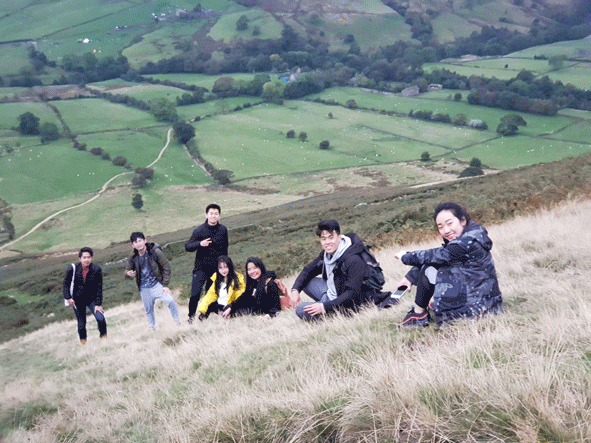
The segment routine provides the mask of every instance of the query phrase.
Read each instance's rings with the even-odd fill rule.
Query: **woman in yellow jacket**
[[[207,318],[212,313],[221,313],[242,294],[245,290],[245,280],[242,274],[235,272],[232,260],[226,256],[220,256],[218,259],[218,268],[215,274],[210,278],[213,282],[206,294],[200,301],[198,305],[199,317],[201,321]]]

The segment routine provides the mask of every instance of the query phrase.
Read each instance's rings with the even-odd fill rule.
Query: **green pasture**
[[[576,58],[586,60],[591,60],[591,40],[587,38],[584,39],[558,42],[546,45],[538,46],[529,48],[510,54],[511,57],[521,57],[532,58],[535,56],[544,56],[548,57],[562,55],[572,58]]]
[[[157,79],[162,81],[166,80],[174,82],[178,82],[205,88],[209,91],[211,91],[216,81],[221,77],[231,77],[237,81],[252,81],[255,75],[248,73],[231,73],[229,74],[212,75],[194,74],[153,74],[147,75],[145,77]],[[273,74],[270,75],[273,79]]]
[[[25,149],[20,149],[9,155],[0,157],[0,169],[2,173],[0,191],[0,196],[11,203],[20,204],[54,199],[69,196],[100,189],[107,180],[125,170],[87,152],[79,151],[73,148],[71,142],[65,140],[61,140],[49,144]]]
[[[18,128],[20,122],[18,117],[26,112],[30,112],[40,119],[40,124],[47,122],[57,124],[61,129],[61,124],[52,110],[45,103],[39,102],[19,102],[15,103],[0,103],[0,130]],[[38,140],[38,136],[34,138]]]
[[[549,137],[566,141],[570,141],[575,142],[582,143],[590,146],[591,142],[591,121],[588,120],[576,123],[571,125],[563,130],[555,133],[550,134]]]
[[[469,66],[463,64],[439,63],[426,63],[422,65],[425,72],[430,72],[437,70],[446,69],[450,71],[466,77],[477,76],[488,78],[496,78],[500,80],[509,80],[517,76],[520,70],[490,68]]]
[[[22,87],[0,87],[0,98],[2,98],[6,97],[11,98],[15,95],[17,95],[25,91],[28,91],[28,88]]]
[[[410,31],[410,26],[404,22],[404,18],[393,14],[383,15],[362,15],[357,17],[345,26],[340,21],[332,22],[325,19],[322,25],[322,30],[328,35],[331,46],[331,50],[342,49],[347,51],[350,45],[342,43],[347,34],[353,34],[357,43],[363,52],[371,48],[376,49],[381,46],[385,46],[393,43],[399,40],[408,41],[412,40],[412,35]]]
[[[29,45],[25,44],[16,44],[14,45],[0,45],[0,60],[3,60],[0,64],[0,75],[5,76],[3,75],[17,74],[24,68],[33,71],[32,67],[29,60]],[[4,89],[0,87],[0,91]]]
[[[204,22],[194,22],[190,23],[169,23],[165,26],[161,23],[157,26],[162,27],[149,33],[143,35],[140,41],[124,49],[123,54],[128,60],[132,67],[138,68],[150,62],[157,62],[162,59],[169,58],[182,53],[182,50],[175,48],[175,43],[186,41],[192,43],[191,35],[199,30],[203,26]]]
[[[235,40],[243,39],[247,40],[254,39],[276,39],[280,38],[283,27],[273,16],[265,11],[258,9],[250,9],[226,14],[221,17],[209,31],[208,36],[214,40],[218,40],[228,42]],[[243,14],[248,18],[248,28],[243,31],[236,30],[236,22]],[[252,36],[252,31],[255,26],[260,26],[261,35],[256,36]]]
[[[511,112],[499,109],[480,106],[470,105],[465,101],[466,91],[462,91],[464,100],[459,102],[447,100],[437,100],[423,97],[422,93],[419,97],[407,98],[392,94],[376,94],[364,89],[354,88],[336,87],[308,97],[312,99],[318,97],[325,100],[334,99],[337,103],[344,104],[350,99],[354,99],[359,107],[390,111],[402,114],[407,114],[412,110],[430,110],[436,113],[449,114],[452,118],[459,114],[465,114],[468,120],[479,119],[487,123],[489,130],[495,131],[500,119]],[[520,132],[530,135],[539,135],[557,131],[566,127],[571,124],[571,120],[560,116],[551,117],[529,114],[521,114],[527,122],[527,127],[521,127]],[[327,112],[333,112],[334,107],[327,107]],[[456,91],[450,91],[446,95],[453,95]],[[423,95],[427,97],[433,92]]]
[[[580,110],[568,108],[566,108],[558,110],[558,115],[572,117],[579,119],[587,120],[591,120],[591,112],[589,111]]]
[[[39,136],[23,136],[19,133],[15,131],[0,131],[0,153],[3,153],[8,146],[15,149],[26,148],[37,146],[41,145]],[[6,155],[12,155],[12,153],[6,153]]]
[[[460,13],[473,21],[480,21],[487,24],[493,24],[507,28],[510,30],[516,30],[527,34],[532,23],[532,18],[525,13],[522,9],[509,1],[494,0],[483,2],[474,2],[474,6],[472,10],[463,9]],[[498,22],[502,18],[509,19],[509,23]]]
[[[180,119],[186,121],[193,119],[197,116],[203,117],[207,115],[211,115],[225,113],[234,109],[239,106],[243,106],[247,103],[254,104],[262,103],[260,97],[230,97],[225,99],[208,101],[204,103],[182,106],[178,106],[176,109]]]
[[[166,98],[175,103],[176,98],[181,96],[187,92],[187,91],[170,86],[162,85],[138,84],[134,85],[110,90],[109,92],[113,94],[119,94],[129,96],[143,101],[148,102],[157,98]]]
[[[218,168],[233,170],[237,179],[263,175],[309,171],[385,163],[418,159],[426,149],[434,156],[475,143],[479,143],[497,135],[448,125],[421,122],[417,120],[379,115],[307,102],[293,101],[282,107],[265,104],[238,112],[204,120],[196,124],[197,137],[202,155]],[[327,151],[320,150],[318,144],[323,140],[329,140],[332,148]],[[309,139],[304,143],[298,141],[297,134],[302,131],[306,132]],[[296,133],[296,139],[287,139],[285,135],[292,128]],[[327,117],[328,111],[333,113],[332,120]]]
[[[444,43],[451,42],[458,38],[464,37],[468,37],[471,33],[480,31],[481,27],[478,26],[457,15],[448,13],[441,14],[431,21],[433,28],[433,34],[436,35],[439,42]]]
[[[117,13],[132,6],[126,2],[106,2],[102,0],[62,0],[55,2],[36,2],[32,5],[28,2],[5,2],[14,4],[12,12],[0,17],[0,41],[7,41],[31,39],[40,39],[64,29],[73,28],[82,23],[89,22],[105,16]]]
[[[147,112],[98,99],[75,99],[77,100],[58,101],[52,102],[59,110],[64,120],[70,128],[71,132],[80,134],[132,128],[140,128],[154,126],[158,124],[151,114]]]
[[[106,90],[111,93],[117,92],[111,90],[121,87],[130,87],[139,85],[139,83],[126,81],[120,78],[116,78],[100,82],[90,83],[86,86],[91,88],[95,87],[101,90]]]
[[[495,140],[471,147],[454,154],[454,157],[463,159],[467,161],[474,157],[479,158],[487,166],[504,169],[560,160],[565,158],[579,155],[591,151],[591,145],[587,144],[569,142],[565,141],[526,137],[521,135],[510,137],[500,137]]]
[[[462,66],[480,68],[487,70],[512,71],[515,78],[521,70],[527,70],[540,75],[544,74],[552,70],[552,69],[547,60],[537,60],[525,58],[519,58],[504,56],[506,57],[486,58],[462,62]]]
[[[547,74],[550,79],[554,81],[560,81],[564,84],[571,84],[581,89],[591,90],[591,64],[587,63],[579,63],[579,64],[555,71],[551,72]]]

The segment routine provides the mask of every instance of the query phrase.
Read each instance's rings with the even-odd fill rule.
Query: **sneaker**
[[[87,341],[86,339],[80,339],[81,346],[82,345],[86,345]]]
[[[419,314],[414,312],[414,306],[407,314],[404,319],[398,326],[420,326],[427,327],[431,321],[430,313],[426,310],[422,313]]]
[[[189,317],[187,321],[188,324],[191,325],[192,325],[194,321],[194,317]]]

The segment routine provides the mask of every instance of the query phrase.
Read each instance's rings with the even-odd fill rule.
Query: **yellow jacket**
[[[209,289],[205,295],[200,301],[198,305],[198,311],[201,313],[206,313],[210,304],[217,301],[218,297],[215,291],[215,283],[217,275],[216,271],[211,278],[213,282]],[[234,289],[233,285],[228,288],[228,304],[234,302],[238,297],[244,293],[246,287],[244,277],[241,273],[236,273],[239,283],[239,287]]]

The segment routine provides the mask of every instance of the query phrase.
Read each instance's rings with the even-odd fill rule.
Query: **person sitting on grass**
[[[279,290],[275,282],[276,274],[271,271],[266,271],[266,267],[261,259],[257,257],[248,257],[246,264],[246,269],[247,275],[246,288],[243,294],[232,303],[222,312],[222,316],[226,318],[239,315],[256,315],[265,320],[275,316],[281,309]]]
[[[206,294],[200,301],[198,307],[200,321],[208,318],[211,313],[221,313],[242,295],[245,290],[245,283],[243,275],[235,272],[234,266],[232,260],[228,257],[223,255],[218,258],[218,268],[211,278],[212,282]]]
[[[445,244],[438,248],[410,252],[402,251],[396,254],[395,258],[399,259],[406,265],[414,266],[399,283],[398,287],[405,285],[410,289],[413,284],[417,286],[414,306],[399,325],[404,326],[427,326],[432,321],[427,307],[432,307],[437,325],[464,318],[479,318],[489,314],[503,313],[503,303],[491,251],[493,243],[484,227],[472,221],[464,208],[452,202],[438,204],[434,214],[434,220]]]
[[[291,301],[297,305],[295,312],[298,317],[307,321],[320,318],[324,315],[338,311],[348,314],[358,310],[361,305],[371,303],[376,291],[364,284],[364,280],[368,275],[367,265],[360,254],[364,249],[363,241],[354,233],[341,235],[340,226],[336,220],[327,220],[319,223],[316,232],[323,250],[318,257],[304,267],[294,283],[291,293]],[[303,291],[315,301],[301,303],[300,292]]]

